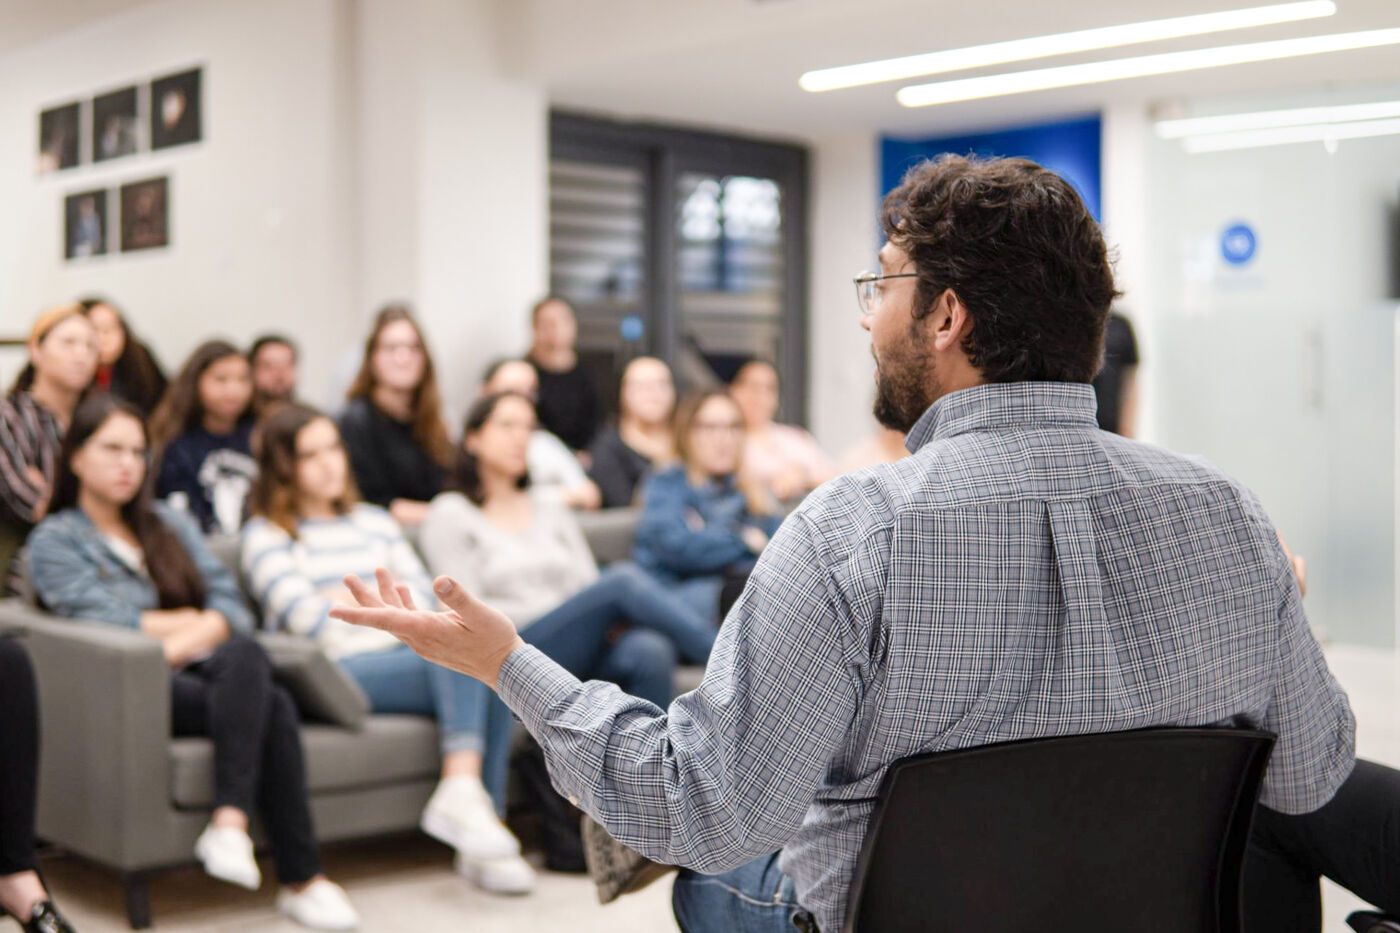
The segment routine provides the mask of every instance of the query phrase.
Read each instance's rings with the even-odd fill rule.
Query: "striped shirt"
[[[1099,431],[1092,388],[1084,384],[1017,383],[982,386],[944,396],[909,433],[910,458],[837,477],[811,495],[774,536],[720,631],[702,685],[663,711],[601,682],[581,683],[532,647],[517,648],[500,670],[498,692],[541,742],[554,784],[602,822],[615,837],[655,860],[716,874],[781,848],[780,865],[822,930],[840,930],[851,877],[882,778],[890,763],[909,755],[1027,738],[1173,725],[1240,725],[1279,734],[1262,790],[1262,803],[1288,813],[1311,811],[1328,801],[1353,766],[1354,717],[1307,624],[1288,559],[1255,496],[1207,463]]]
[[[375,568],[386,567],[401,581],[409,585],[418,606],[435,606],[430,579],[418,556],[391,515],[379,506],[359,504],[343,517],[301,520],[296,538],[263,517],[251,518],[242,531],[240,564],[245,580],[261,611],[265,627],[314,639],[334,659],[397,647],[401,643],[387,632],[354,626],[328,616],[344,592],[342,578],[351,574],[373,584]]]
[[[0,585],[0,596],[17,582],[7,578],[13,558],[39,519],[39,507],[46,500],[57,472],[57,464],[64,432],[56,417],[36,401],[28,391],[18,391],[0,399]]]

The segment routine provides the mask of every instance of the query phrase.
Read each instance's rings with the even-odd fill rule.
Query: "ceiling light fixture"
[[[953,80],[906,87],[897,92],[897,100],[906,107],[917,107],[1196,70],[1217,67],[1400,44],[1400,28],[1383,29],[1295,38],[1167,53]]]
[[[1185,16],[1060,33],[810,71],[798,78],[800,87],[812,93],[1074,53],[1330,16],[1337,12],[1334,0],[1306,0],[1295,2]]]
[[[1207,134],[1322,124],[1332,124],[1400,117],[1400,100],[1382,102],[1302,108],[1158,121],[1154,127],[1157,137],[1164,139],[1176,139]]]
[[[1271,128],[1185,137],[1181,143],[1186,152],[1194,154],[1319,141],[1330,145],[1340,140],[1375,137],[1400,134],[1400,118],[1344,123],[1329,123]]]

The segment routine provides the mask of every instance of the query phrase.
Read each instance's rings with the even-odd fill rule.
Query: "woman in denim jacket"
[[[676,415],[676,441],[681,464],[651,476],[643,488],[643,513],[638,523],[634,546],[634,562],[660,580],[674,587],[677,595],[706,618],[719,622],[720,597],[726,577],[747,574],[781,521],[776,505],[764,492],[746,481],[741,469],[745,422],[736,403],[723,391],[707,391],[684,400]]]
[[[253,890],[262,880],[247,826],[259,807],[273,844],[277,873],[283,886],[277,902],[281,912],[314,929],[352,929],[359,921],[344,892],[323,875],[307,797],[297,711],[288,693],[273,683],[270,661],[249,634],[253,622],[232,575],[209,550],[193,521],[165,505],[152,505],[146,481],[149,461],[148,436],[140,410],[100,392],[79,405],[65,440],[49,514],[29,538],[29,564],[36,592],[48,609],[75,620],[126,627],[159,639],[170,666],[172,733],[208,736],[214,743],[215,806],[210,823],[197,840],[194,854],[211,876]]]

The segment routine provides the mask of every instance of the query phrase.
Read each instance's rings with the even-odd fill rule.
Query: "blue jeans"
[[[778,869],[778,854],[759,858],[721,875],[704,875],[682,868],[673,887],[673,909],[678,923],[683,933],[791,933],[795,930],[815,933],[816,928],[810,914],[797,904],[792,880]]]
[[[626,561],[608,568],[595,582],[521,630],[521,636],[576,676],[615,679],[599,672],[605,665],[617,662],[605,660],[631,636],[635,655],[637,644],[654,640],[635,637],[649,631],[667,640],[683,660],[704,665],[718,631],[705,615],[696,612],[636,565]],[[615,643],[610,643],[609,636],[619,623],[633,627]],[[657,697],[632,691],[656,703]],[[658,705],[668,705],[670,691]]]
[[[482,682],[426,661],[406,646],[342,658],[340,664],[363,688],[374,712],[432,716],[438,721],[443,755],[465,751],[476,751],[483,755],[482,780],[500,811],[504,808],[512,719],[508,708]]]
[[[668,591],[692,611],[710,622],[713,627],[717,627],[722,622],[719,611],[719,604],[724,585],[724,577],[719,575],[688,578],[671,586]]]

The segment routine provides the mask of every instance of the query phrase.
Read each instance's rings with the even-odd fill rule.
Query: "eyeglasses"
[[[694,432],[708,435],[723,434],[741,434],[744,430],[744,424],[740,422],[717,422],[695,421],[691,427]]]
[[[870,271],[865,271],[854,277],[854,283],[856,288],[858,301],[862,316],[874,314],[876,303],[881,293],[881,283],[887,279],[911,277],[918,277],[918,273],[881,274]]]

